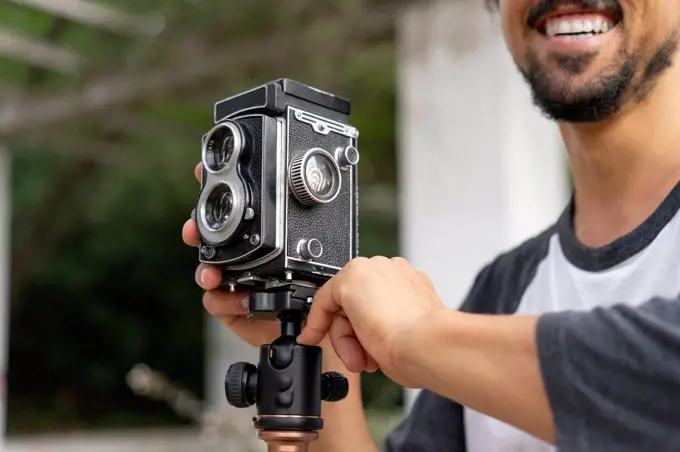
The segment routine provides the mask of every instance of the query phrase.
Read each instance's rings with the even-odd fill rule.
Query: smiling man
[[[680,439],[680,182],[680,69],[675,63],[680,27],[680,0],[501,0],[497,5],[508,49],[531,90],[536,107],[558,123],[568,153],[575,189],[570,203],[552,227],[493,260],[480,271],[460,311],[446,310],[428,278],[403,259],[360,258],[351,262],[317,292],[307,325],[297,341],[308,344],[323,343],[326,370],[372,371],[378,366],[392,379],[408,387],[424,388],[409,416],[386,440],[387,452],[542,452],[557,449],[561,452],[602,451],[677,451]],[[352,394],[343,402],[324,406],[325,429],[312,451],[339,452],[375,450],[366,428],[356,376],[351,376]],[[207,291],[204,302],[209,312],[223,319],[226,325],[254,345],[275,335],[272,325],[244,323],[241,295],[215,291],[221,275],[217,269],[201,266],[196,279]],[[184,241],[195,246],[199,242],[194,222],[185,224]]]

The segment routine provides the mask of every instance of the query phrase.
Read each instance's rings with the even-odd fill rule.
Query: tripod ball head
[[[237,408],[247,408],[253,405],[257,402],[257,368],[252,364],[244,362],[238,362],[229,367],[225,381],[225,391],[227,398],[229,404]],[[341,401],[348,395],[349,387],[347,378],[343,375],[337,372],[326,372],[321,375],[321,400],[331,402]]]
[[[270,293],[251,294],[249,311],[254,313],[275,315],[281,326],[281,335],[270,343],[260,345],[257,365],[244,362],[235,363],[229,367],[225,380],[225,391],[228,403],[236,408],[245,408],[255,405],[257,414],[252,423],[263,439],[271,445],[292,435],[299,446],[312,440],[310,435],[323,428],[323,420],[321,416],[322,401],[337,402],[346,398],[349,391],[349,382],[345,376],[337,372],[322,372],[322,348],[298,344],[296,338],[300,333],[306,310],[300,309],[314,293],[301,286],[289,293],[281,290]],[[306,451],[306,449],[284,449],[288,451]],[[270,448],[270,452],[284,450]]]

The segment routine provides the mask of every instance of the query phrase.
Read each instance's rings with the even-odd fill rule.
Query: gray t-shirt
[[[601,248],[584,247],[575,238],[572,227],[573,200],[554,226],[512,250],[502,254],[480,271],[461,307],[462,312],[541,315],[537,333],[537,341],[544,383],[554,415],[557,443],[555,447],[499,421],[490,418],[428,391],[421,392],[410,414],[388,437],[385,443],[385,452],[516,452],[649,451],[660,452],[680,450],[680,254],[680,183],[647,220],[630,233]]]

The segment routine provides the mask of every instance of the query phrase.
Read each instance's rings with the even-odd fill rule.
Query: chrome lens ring
[[[231,121],[225,121],[214,126],[206,135],[203,141],[202,150],[202,165],[209,173],[216,174],[229,170],[234,167],[240,156],[245,144],[245,139],[242,129],[235,123]]]
[[[246,195],[243,183],[232,180],[208,182],[202,191],[198,201],[198,217],[197,226],[202,237],[208,242],[215,245],[223,244],[231,239],[244,217]]]

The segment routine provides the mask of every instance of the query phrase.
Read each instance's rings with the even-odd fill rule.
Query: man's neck
[[[663,76],[645,101],[608,122],[595,124],[560,124],[560,129],[567,149],[575,187],[574,231],[578,240],[586,246],[595,247],[602,246],[631,231],[651,215],[680,179],[680,89],[673,85],[680,75],[680,70],[674,67]]]

